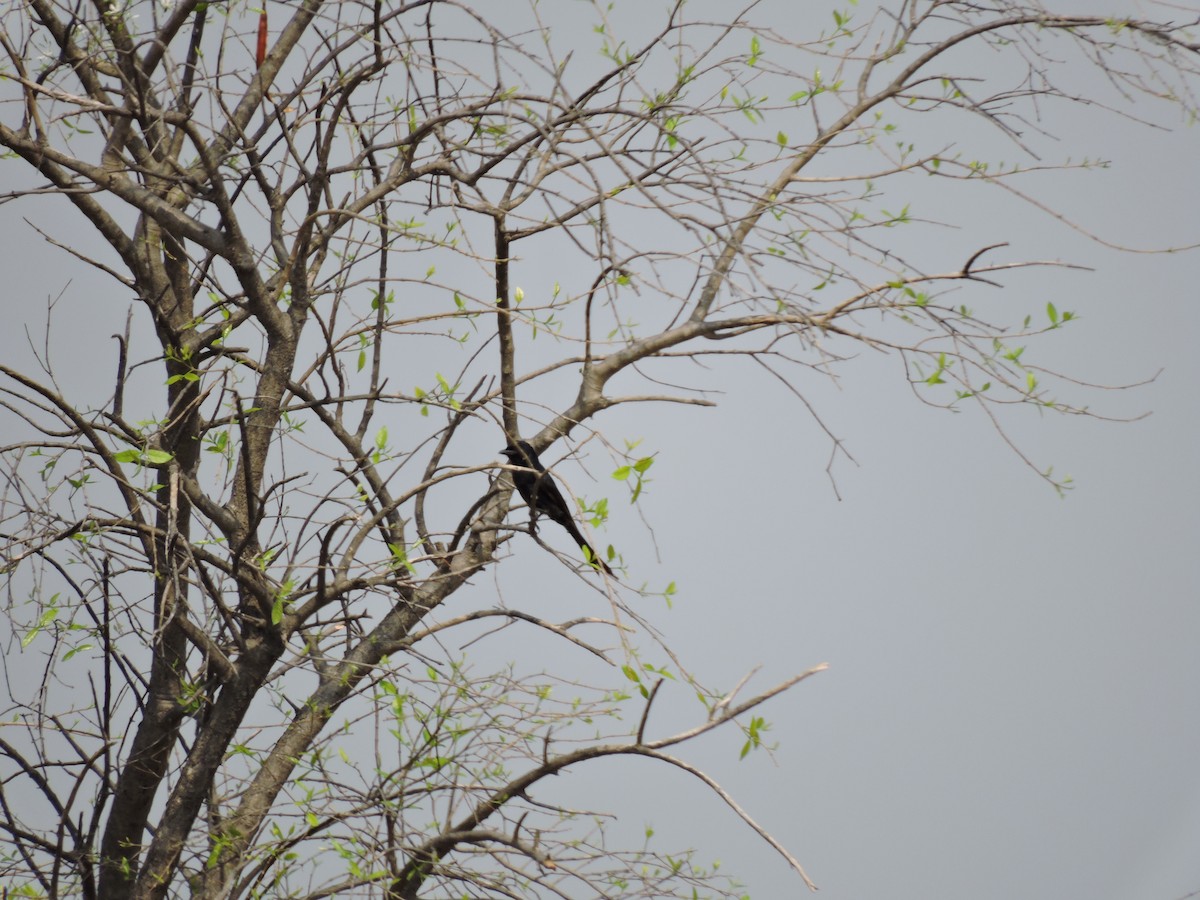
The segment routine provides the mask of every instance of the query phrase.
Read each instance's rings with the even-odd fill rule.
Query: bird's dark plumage
[[[532,446],[522,439],[508,445],[502,452],[511,464],[526,469],[512,472],[514,487],[529,506],[531,530],[536,530],[537,515],[544,515],[561,525],[578,545],[587,552],[589,558],[611,575],[612,571],[605,561],[597,554],[582,534],[576,524],[569,506],[550,474],[541,463]]]

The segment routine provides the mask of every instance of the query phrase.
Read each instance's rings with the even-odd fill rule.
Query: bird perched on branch
[[[600,567],[611,576],[613,571],[591,546],[579,530],[569,507],[561,492],[529,443],[522,439],[508,445],[502,452],[512,465],[525,468],[511,473],[515,488],[528,505],[530,512],[530,528],[536,533],[536,518],[542,513],[562,526],[585,553],[589,560]]]

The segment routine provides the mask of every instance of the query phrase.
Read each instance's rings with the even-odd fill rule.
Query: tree
[[[1193,117],[1198,44],[1172,22],[1055,14],[1030,3],[894,2],[875,10],[839,9],[804,36],[777,10],[705,13],[681,2],[643,10],[634,34],[602,8],[591,10],[586,54],[559,41],[581,14],[533,6],[495,18],[451,0],[277,4],[268,13],[204,3],[73,5],[36,0],[3,13],[6,86],[0,140],[29,182],[6,198],[68,210],[46,235],[137,299],[94,398],[62,390],[48,351],[33,374],[5,364],[4,533],[12,668],[38,668],[36,685],[9,676],[0,818],[3,878],[35,897],[508,896],[580,892],[654,897],[737,891],[689,857],[610,847],[593,818],[538,796],[549,776],[603,757],[636,755],[691,773],[803,873],[798,861],[675,747],[715,729],[741,728],[747,753],[763,745],[761,705],[822,667],[750,696],[704,686],[627,604],[639,591],[615,544],[588,536],[619,575],[611,580],[566,546],[561,561],[579,572],[580,595],[607,612],[552,621],[503,602],[482,580],[512,556],[553,551],[513,507],[512,466],[498,461],[504,441],[526,436],[572,494],[570,453],[612,470],[637,503],[653,457],[605,438],[602,413],[623,403],[711,403],[681,382],[694,362],[749,357],[804,398],[803,377],[834,372],[856,346],[894,352],[925,401],[998,415],[1008,404],[1082,413],[1024,347],[1073,318],[1051,304],[1037,323],[977,311],[1007,271],[1052,263],[1009,258],[1002,243],[953,248],[909,210],[913,180],[1015,191],[1035,169],[1047,110],[1089,99],[1057,86],[1056,73],[1091,64],[1129,98],[1161,98]],[[477,670],[445,641],[508,640],[518,656],[520,626],[549,632],[573,651],[561,671]],[[656,736],[654,701],[673,679],[701,699],[694,728]],[[1004,165],[964,148],[976,123],[1004,137],[1013,154]],[[610,501],[580,498],[581,518],[598,530]],[[920,231],[922,242],[900,251],[899,226]],[[594,659],[618,674],[579,680]],[[986,66],[974,48],[994,48],[1001,63]]]

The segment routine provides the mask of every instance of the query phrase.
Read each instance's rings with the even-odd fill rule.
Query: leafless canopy
[[[1019,195],[1026,172],[1062,163],[1040,154],[1056,108],[1104,100],[1124,127],[1137,127],[1147,101],[1194,116],[1197,44],[1180,9],[1167,22],[1056,14],[1034,3],[886,0],[797,14],[795,4],[493,4],[438,0],[266,0],[267,12],[232,0],[20,0],[0,11],[0,142],[8,151],[7,227],[44,207],[58,213],[44,236],[94,267],[93,303],[135,304],[123,333],[80,336],[52,317],[36,366],[0,365],[7,690],[0,727],[0,881],[38,897],[685,896],[736,892],[689,855],[610,846],[603,815],[568,807],[540,792],[549,776],[604,756],[633,756],[687,771],[803,873],[798,862],[710,777],[672,749],[713,728],[742,729],[751,750],[761,742],[756,708],[820,667],[752,696],[688,687],[703,699],[694,729],[663,737],[655,728],[656,673],[689,679],[664,638],[651,640],[625,602],[636,592],[574,557],[582,597],[603,613],[553,621],[498,602],[489,572],[514,553],[546,553],[509,511],[513,486],[497,450],[518,433],[559,461],[570,438],[626,476],[634,497],[648,461],[596,431],[617,403],[709,403],[687,380],[697,360],[748,356],[805,398],[805,378],[830,376],[859,350],[892,352],[923,400],[996,412],[1007,403],[1076,412],[1056,381],[1021,355],[1025,339],[1070,321],[1065,309],[1024,325],[969,308],[1017,267],[1039,265],[988,241],[951,252],[903,201],[910,184],[983,185]],[[521,640],[533,629],[562,643],[569,671],[477,670],[469,661],[479,641]],[[62,388],[63,352],[85,359],[95,394]],[[1059,88],[1058,76],[1091,65],[1097,97]],[[1005,168],[973,153],[972,134],[1005,141]],[[7,298],[6,316],[42,306],[38,298]],[[608,507],[593,497],[583,518],[599,528]],[[621,552],[593,538],[622,579]],[[906,253],[893,240],[906,229],[923,237]],[[469,606],[442,607],[473,580]]]

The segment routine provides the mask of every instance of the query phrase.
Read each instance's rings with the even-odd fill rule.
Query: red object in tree
[[[265,5],[260,14],[257,39],[256,66],[260,69],[265,59],[267,50],[268,18]]]

